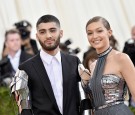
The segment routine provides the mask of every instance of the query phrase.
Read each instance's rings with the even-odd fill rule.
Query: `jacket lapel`
[[[67,89],[70,75],[70,71],[69,70],[70,66],[68,62],[67,57],[69,55],[67,55],[63,53],[61,53],[61,58],[62,56],[61,60],[62,58],[62,65],[63,79],[63,110],[65,110],[66,106],[67,96],[68,98],[67,94],[68,96],[68,90]]]
[[[8,57],[7,55],[3,60],[3,62],[5,62],[7,70],[6,68],[6,71],[9,71],[10,74],[11,72],[13,77],[15,73],[15,71],[11,63],[9,58]]]
[[[35,68],[37,73],[38,73],[42,83],[46,91],[47,92],[50,99],[54,104],[57,109],[58,109],[58,108],[55,98],[51,85],[50,81],[45,68],[42,61],[40,57],[40,52],[36,57],[35,61],[34,59],[33,61],[33,65]]]
[[[24,56],[23,51],[21,51],[20,60],[19,62],[20,64],[25,61],[25,57]]]

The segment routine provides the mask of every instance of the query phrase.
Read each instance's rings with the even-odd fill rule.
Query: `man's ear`
[[[64,37],[63,36],[63,30],[60,30],[60,38]]]
[[[5,41],[5,47],[8,47],[7,41]]]

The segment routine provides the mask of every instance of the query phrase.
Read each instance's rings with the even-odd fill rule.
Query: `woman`
[[[80,65],[79,67],[79,71],[82,81],[83,87],[86,93],[88,93],[91,97],[94,115],[133,115],[133,114],[130,110],[124,103],[124,97],[127,87],[127,85],[129,89],[134,99],[135,99],[135,71],[134,66],[129,57],[125,54],[113,49],[112,48],[109,43],[109,39],[112,35],[112,31],[110,27],[110,25],[107,20],[102,17],[96,16],[98,17],[94,17],[88,21],[86,27],[86,31],[89,43],[91,44],[91,46],[95,48],[98,55],[98,59],[94,63],[90,65],[91,69],[90,75],[89,77],[85,74],[83,73],[88,73],[88,71],[84,71],[87,69],[82,69]]]

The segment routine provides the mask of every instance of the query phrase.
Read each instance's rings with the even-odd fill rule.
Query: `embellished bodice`
[[[124,102],[124,97],[127,91],[127,86],[125,80],[117,75],[113,74],[104,74],[106,62],[107,57],[110,52],[111,52],[112,48],[110,46],[107,50],[102,53],[98,54],[98,58],[92,75],[90,78],[89,82],[86,82],[89,84],[85,84],[82,79],[82,82],[84,90],[89,97],[91,101],[92,111],[93,109],[94,115],[132,115],[132,114],[127,106],[125,106],[123,100]],[[115,66],[114,64],[114,66],[112,65],[114,68]],[[123,111],[118,111],[121,110]]]
[[[124,99],[124,98],[126,91],[126,84],[124,79],[117,76],[113,74],[106,74],[108,75],[103,75],[102,80],[101,78],[101,83],[103,91],[103,92],[105,99],[106,103],[110,103],[118,101],[123,101]]]
[[[127,87],[126,83],[124,79],[117,76],[113,74],[105,74],[107,75],[102,75],[101,82],[102,91],[104,100],[105,101],[104,104],[107,104],[120,101],[123,102],[126,94],[127,92]],[[91,87],[92,82],[88,82],[90,83],[88,85],[83,87],[86,93],[88,94],[92,104],[92,106],[96,106],[95,105],[93,101],[93,98],[95,98],[92,92]],[[97,92],[98,94],[98,90],[94,90]]]

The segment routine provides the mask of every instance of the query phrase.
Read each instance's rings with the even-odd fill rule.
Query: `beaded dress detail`
[[[106,60],[107,55],[108,55],[110,51],[111,53],[112,47],[109,47],[106,51],[100,54],[98,54],[98,59],[94,70],[93,75],[89,82],[87,86],[84,86],[84,91],[88,94],[90,95],[92,103],[94,114],[95,115],[133,115],[133,114],[130,110],[124,103],[124,96],[126,89],[126,84],[125,80],[116,75],[112,74],[109,74],[103,75],[104,68]]]

